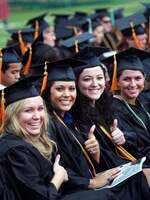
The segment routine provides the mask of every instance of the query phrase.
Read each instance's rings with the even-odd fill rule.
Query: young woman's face
[[[60,113],[64,113],[70,110],[75,101],[76,97],[76,91],[75,82],[73,81],[54,81],[50,89],[50,101],[53,107],[56,111]]]
[[[79,77],[78,83],[78,87],[81,93],[85,96],[92,100],[98,100],[103,92],[105,87],[105,79],[103,71],[101,67],[99,66],[98,66],[91,68],[87,68],[83,70]]]
[[[145,77],[142,73],[141,71],[135,70],[137,71],[133,70],[123,70],[118,80],[118,85],[120,89],[121,93],[122,96],[128,101],[132,100],[136,100],[136,99],[142,90],[144,89]]]
[[[41,97],[39,96],[35,97],[27,98],[24,102],[23,108],[21,110],[18,114],[18,120],[21,126],[31,135],[35,136],[40,134],[41,128],[43,124],[45,117],[45,111],[43,101]]]

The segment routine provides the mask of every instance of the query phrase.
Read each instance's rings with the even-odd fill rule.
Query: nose
[[[68,97],[70,94],[68,90],[66,90],[63,92],[63,96]]]
[[[97,79],[93,78],[92,81],[92,86],[97,86],[98,84],[98,83]]]
[[[33,115],[33,119],[37,120],[40,119],[40,115],[38,111],[34,111]]]
[[[16,77],[15,75],[16,79],[20,79],[20,72],[16,73]]]
[[[136,82],[133,78],[130,83],[131,86],[134,87],[136,86]]]

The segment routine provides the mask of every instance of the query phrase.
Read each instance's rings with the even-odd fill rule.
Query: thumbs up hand
[[[118,127],[118,120],[116,119],[114,119],[113,124],[111,128],[111,135],[114,143],[118,145],[123,145],[125,143],[125,139],[124,134]]]
[[[84,144],[86,149],[93,157],[97,162],[99,162],[100,154],[100,149],[99,144],[97,140],[94,135],[95,127],[95,125],[93,125],[90,129],[89,133],[88,134],[88,138],[85,142]]]

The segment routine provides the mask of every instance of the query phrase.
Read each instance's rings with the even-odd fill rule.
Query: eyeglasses
[[[109,20],[104,20],[101,22],[106,23],[111,23],[111,21]]]

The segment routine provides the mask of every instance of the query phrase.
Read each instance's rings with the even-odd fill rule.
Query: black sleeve
[[[36,200],[45,199],[50,200],[54,200],[59,199],[59,195],[54,185],[50,183],[50,179],[48,184],[44,179],[44,176],[41,176],[40,171],[40,167],[39,160],[33,156],[29,150],[21,146],[18,147],[16,147],[9,150],[7,154],[7,159],[12,172],[14,176],[28,191],[32,191],[33,195],[35,194],[36,198]]]

